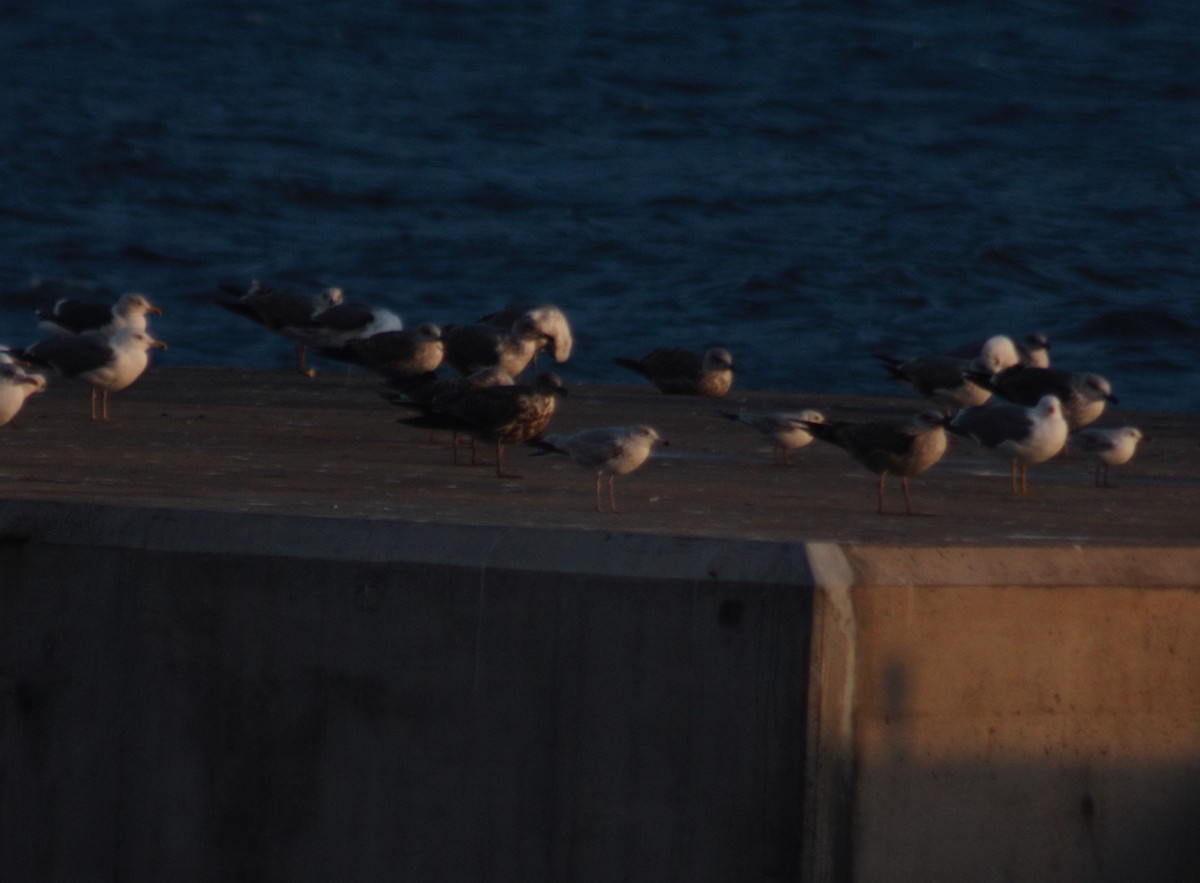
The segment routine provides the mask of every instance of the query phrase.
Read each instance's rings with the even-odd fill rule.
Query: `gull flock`
[[[356,366],[381,378],[381,399],[407,412],[397,422],[408,427],[452,433],[454,463],[458,462],[460,439],[468,439],[475,464],[477,442],[493,446],[497,476],[511,477],[504,467],[505,447],[525,444],[537,455],[561,455],[594,475],[595,510],[617,512],[614,479],[638,470],[666,440],[655,428],[641,424],[593,427],[568,435],[547,432],[567,389],[558,374],[537,365],[543,355],[559,365],[569,360],[575,341],[564,311],[553,305],[505,308],[458,327],[424,323],[409,331],[395,312],[350,301],[339,287],[308,293],[255,281],[246,286],[223,284],[213,302],[296,345],[296,370],[311,377],[308,354]],[[790,467],[792,454],[815,440],[838,447],[877,477],[876,511],[883,515],[886,477],[899,477],[907,514],[915,514],[908,481],[937,465],[956,436],[1009,463],[1011,494],[1028,495],[1028,468],[1075,451],[1095,462],[1095,486],[1110,487],[1108,469],[1131,460],[1144,436],[1135,426],[1092,427],[1117,399],[1106,377],[1050,366],[1050,341],[1036,332],[1016,341],[1002,334],[960,351],[911,356],[875,355],[888,376],[908,386],[929,405],[906,418],[856,422],[833,420],[811,407],[773,414],[714,410],[713,418],[733,421],[771,441],[774,465]],[[150,365],[150,351],[168,347],[152,335],[147,317],[163,313],[143,294],[130,292],[111,305],[65,298],[37,313],[39,327],[49,334],[28,346],[0,348],[0,425],[11,422],[31,395],[44,391],[51,376],[81,381],[91,387],[91,419],[109,420],[108,396],[134,384]],[[719,346],[700,351],[662,345],[640,356],[617,356],[613,362],[650,382],[665,395],[722,398],[732,389],[737,369],[731,352]]]

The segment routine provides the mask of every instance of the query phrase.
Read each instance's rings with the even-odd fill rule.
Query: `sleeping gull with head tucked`
[[[986,405],[964,409],[950,421],[948,427],[952,433],[973,439],[990,452],[1010,460],[1010,481],[1012,495],[1028,495],[1027,476],[1028,466],[1045,462],[1060,452],[1066,443],[1069,430],[1060,401],[1055,395],[1045,395],[1032,409],[996,399]]]
[[[648,379],[663,393],[675,395],[694,395],[710,397],[723,397],[731,388],[735,369],[731,353],[726,349],[719,347],[708,348],[702,355],[685,349],[661,347],[653,350],[638,359],[619,357],[614,359],[615,364],[632,370]]]
[[[149,349],[167,349],[167,345],[144,332],[131,328],[123,328],[108,338],[91,335],[47,338],[15,353],[14,357],[31,364],[51,369],[66,378],[81,380],[91,385],[91,415],[93,420],[109,420],[107,404],[109,393],[125,389],[140,377],[149,366]],[[97,392],[100,399],[100,409],[97,413]]]
[[[1096,460],[1095,483],[1097,487],[1110,487],[1108,476],[1109,467],[1115,465],[1123,465],[1131,460],[1144,436],[1138,428],[1130,426],[1116,428],[1088,428],[1075,433],[1071,438],[1078,450]]]
[[[601,488],[603,476],[608,476],[609,512],[617,512],[613,484],[615,476],[629,474],[641,467],[650,456],[656,444],[668,443],[653,428],[643,425],[591,428],[569,435],[552,435],[530,443],[544,451],[564,454],[581,467],[595,470],[596,511],[602,513]]]
[[[798,412],[746,413],[719,411],[720,415],[757,431],[771,440],[773,444],[773,465],[789,466],[789,452],[805,447],[812,442],[813,436],[807,423],[824,422],[824,417],[818,410],[806,409]]]
[[[810,431],[816,438],[840,447],[866,468],[878,475],[878,513],[883,515],[885,481],[888,474],[900,476],[907,514],[913,514],[907,479],[926,471],[941,459],[947,447],[944,416],[934,411],[923,411],[909,419],[876,421],[859,423],[840,421],[807,423]]]

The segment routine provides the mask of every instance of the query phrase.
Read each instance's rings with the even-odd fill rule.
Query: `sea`
[[[311,0],[0,0],[0,342],[20,346],[42,337],[33,312],[63,297],[105,300],[138,290],[165,309],[151,329],[171,346],[155,363],[277,369],[294,364],[292,345],[214,305],[221,282],[268,281],[307,291],[339,285],[350,299],[395,310],[406,323],[464,324],[509,304],[558,304],[573,322],[577,349],[559,373],[570,382],[644,382],[612,361],[660,346],[729,348],[739,367],[737,388],[805,393],[902,394],[873,356],[909,357],[962,348],[994,334],[1046,333],[1055,365],[1108,377],[1124,408],[1200,413],[1200,4],[1192,0],[811,0],[414,0],[410,2]]]

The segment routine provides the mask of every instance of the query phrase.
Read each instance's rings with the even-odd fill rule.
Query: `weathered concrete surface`
[[[1195,636],[1200,628],[1200,481],[1195,464],[1200,417],[1127,414],[1153,438],[1107,491],[1093,488],[1089,465],[1068,458],[1032,470],[1033,498],[1010,498],[1006,466],[957,441],[946,461],[912,483],[920,517],[874,515],[874,478],[833,448],[809,447],[788,471],[770,466],[770,447],[714,410],[815,406],[852,419],[909,411],[919,402],[758,393],[716,402],[667,398],[637,387],[575,389],[553,429],[648,421],[671,439],[673,447],[616,486],[622,514],[595,514],[590,477],[567,463],[517,450],[508,462],[523,478],[499,480],[490,468],[450,465],[449,445],[399,425],[368,379],[331,372],[312,380],[275,373],[161,368],[113,399],[110,425],[87,421],[86,388],[57,383],[0,436],[0,865],[19,879],[857,880],[1126,879],[1132,866],[1157,879],[1195,879],[1200,860],[1192,841],[1200,776]]]

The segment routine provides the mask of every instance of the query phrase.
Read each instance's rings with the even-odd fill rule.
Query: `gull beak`
[[[149,344],[150,348],[157,349],[166,350],[169,348],[166,342],[158,340],[154,340]]]
[[[163,315],[163,310],[159,307],[155,306],[151,306],[147,311],[148,314],[159,315],[159,316]]]

